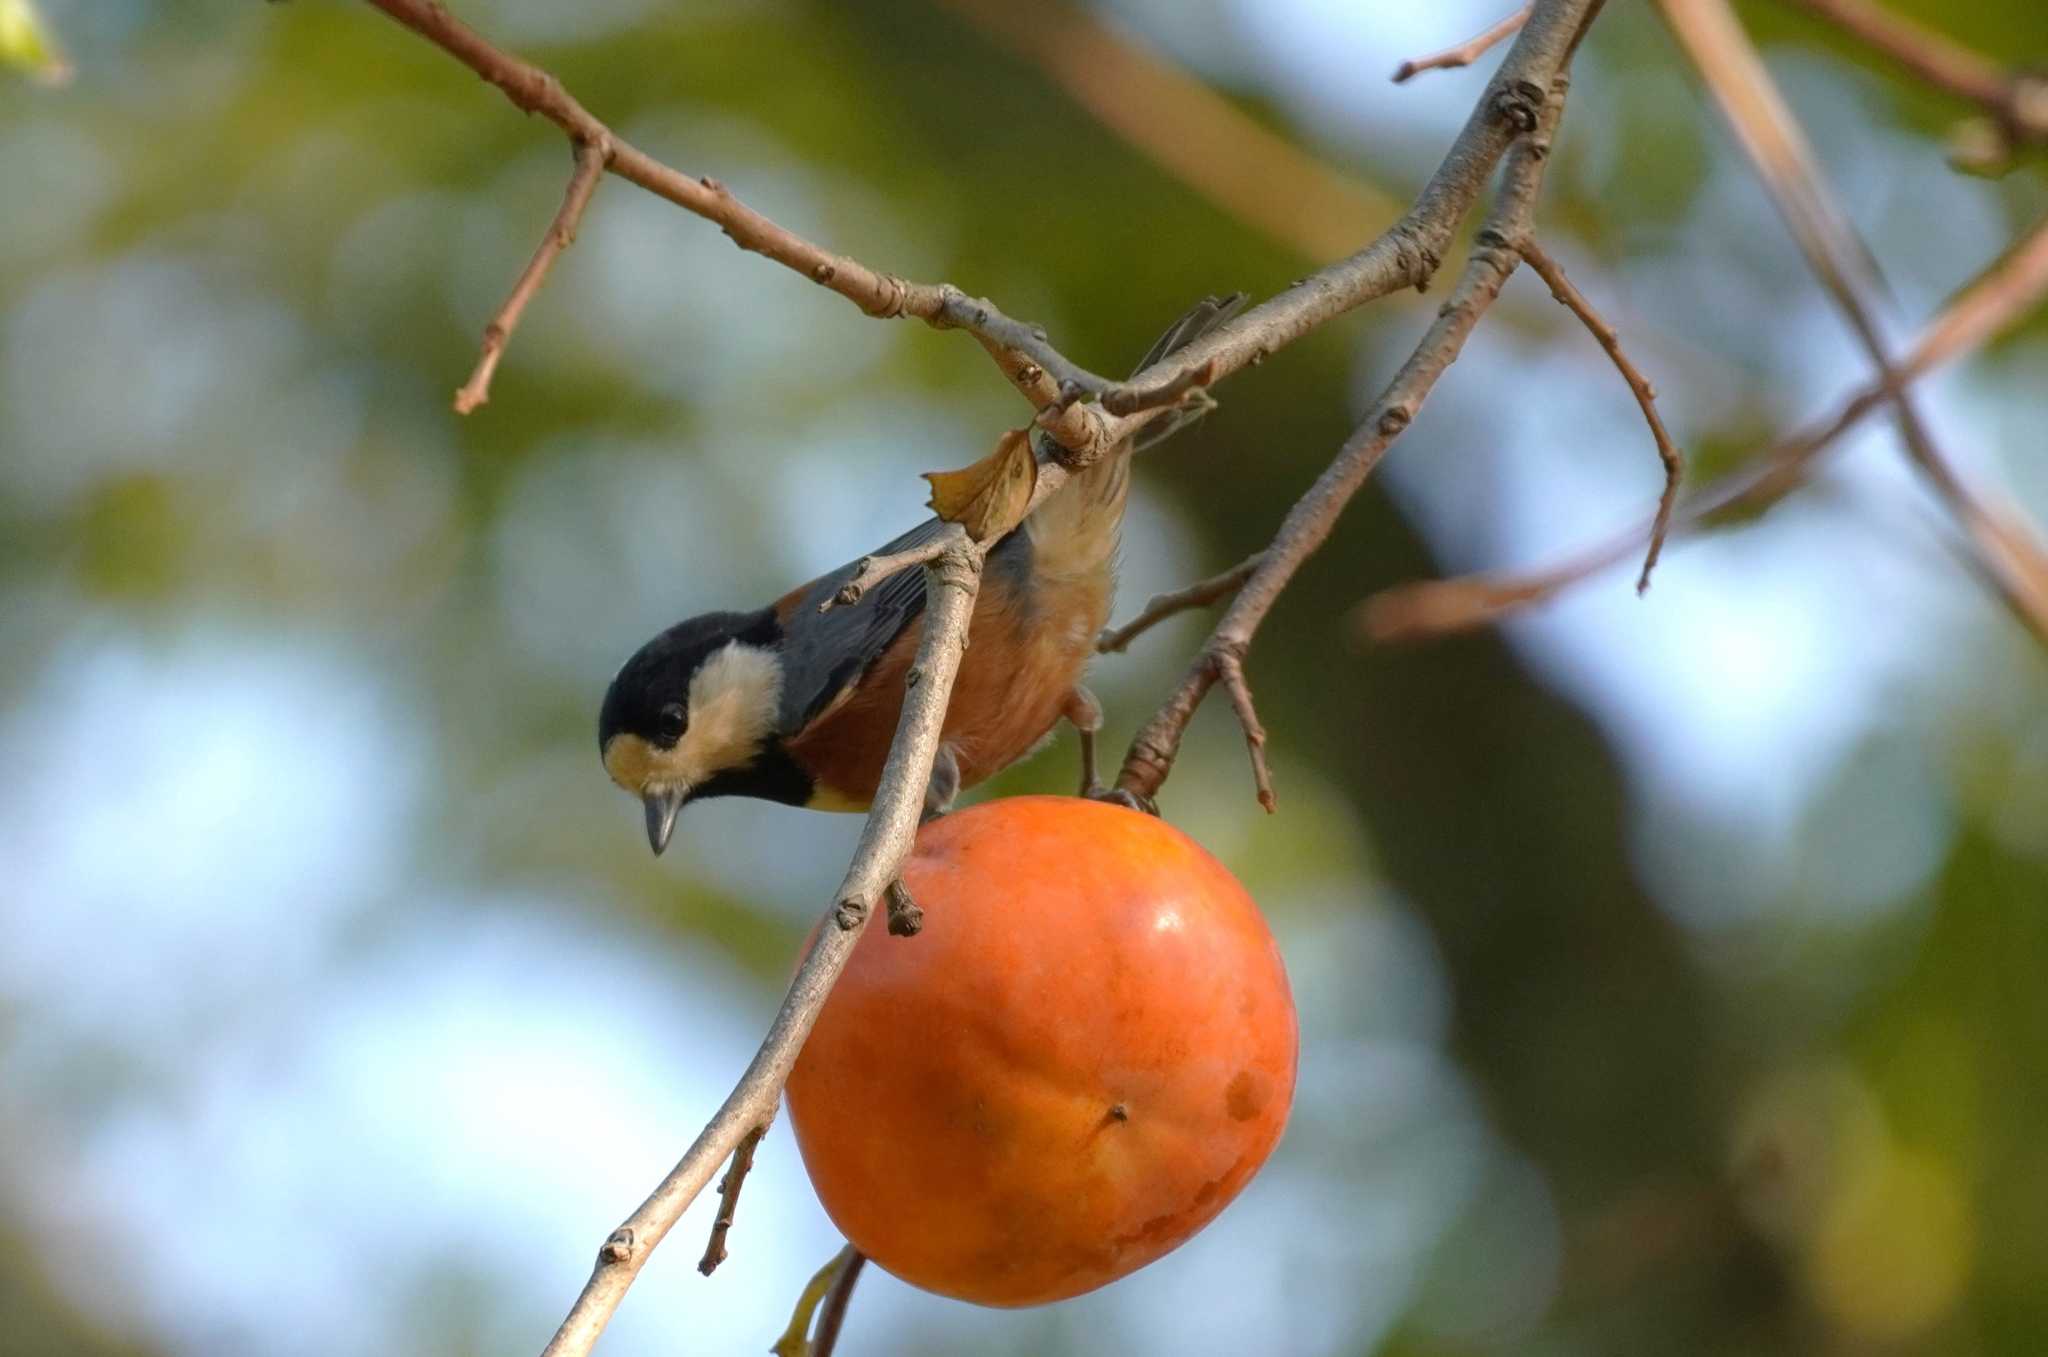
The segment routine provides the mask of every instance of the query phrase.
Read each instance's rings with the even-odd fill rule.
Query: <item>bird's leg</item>
[[[1103,711],[1098,701],[1088,689],[1076,683],[1066,698],[1061,714],[1076,728],[1080,747],[1082,776],[1079,796],[1099,799],[1103,790],[1098,773],[1096,758],[1096,736],[1103,723]]]
[[[1091,793],[1089,799],[1120,806],[1158,818],[1160,814],[1156,801],[1118,786],[1108,786]]]
[[[960,789],[961,775],[955,753],[949,744],[941,743],[937,749],[924,800],[924,808],[920,823],[927,823],[949,812]]]
[[[1081,750],[1082,780],[1080,795],[1085,798],[1121,806],[1157,817],[1159,813],[1156,802],[1116,786],[1106,786],[1100,781],[1096,758],[1096,736],[1103,723],[1103,712],[1098,701],[1089,690],[1078,684],[1070,691],[1063,708],[1063,715],[1077,730]]]

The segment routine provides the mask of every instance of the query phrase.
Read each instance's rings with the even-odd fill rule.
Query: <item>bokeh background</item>
[[[474,417],[449,412],[478,335],[559,202],[563,141],[368,7],[325,0],[45,0],[78,71],[67,89],[0,80],[0,1354],[501,1354],[537,1350],[583,1280],[596,1244],[681,1150],[745,1061],[850,850],[856,822],[747,803],[692,807],[659,863],[594,756],[594,709],[613,668],[648,633],[694,610],[765,599],[919,518],[925,469],[962,464],[1021,412],[970,340],[873,320],[624,183],[608,182]],[[1523,275],[1266,629],[1249,663],[1272,737],[1282,812],[1260,815],[1224,703],[1200,716],[1164,806],[1251,884],[1281,937],[1304,1016],[1301,1097],[1278,1157],[1213,1228],[1173,1256],[1099,1294],[1034,1312],[984,1312],[868,1275],[842,1353],[2040,1353],[2048,1339],[2048,663],[1957,565],[1944,525],[1875,421],[1811,488],[1762,517],[1673,548],[1646,600],[1619,570],[1497,633],[1399,651],[1360,642],[1353,605],[1395,580],[1548,558],[1640,519],[1658,482],[1642,421],[1597,347]],[[1234,287],[1265,296],[1319,262],[1203,198],[1080,107],[1059,78],[947,3],[464,0],[457,13],[549,66],[634,142],[864,260],[996,297],[1096,369],[1119,370],[1194,296]],[[1860,359],[1648,9],[1612,4],[1583,53],[1541,216],[1552,245],[1627,335],[1704,480],[1863,378]],[[1466,37],[1501,5],[1123,0],[1093,13],[1388,204],[1414,192],[1481,87],[1474,71],[1388,84],[1396,60]],[[1372,306],[1227,385],[1220,411],[1142,466],[1119,611],[1259,547],[1427,322],[1429,299]],[[1941,143],[1963,108],[1913,88],[1811,25],[1763,5],[1745,12],[1885,271],[1908,329],[2048,206],[2038,167],[1989,181],[1950,170]],[[727,1267],[696,1276],[709,1202],[694,1210],[630,1296],[602,1348],[615,1355],[761,1352],[835,1239],[780,1125],[751,1180]],[[1935,429],[1970,473],[2048,519],[2048,324],[2037,320],[1927,388]],[[1115,749],[1161,697],[1202,633],[1189,617],[1096,666]],[[2048,58],[2048,15],[2035,0],[1914,0],[1908,6],[2004,61]],[[1074,753],[1064,742],[991,790],[1064,789]],[[1154,137],[1190,149],[1172,108],[1137,107]],[[1305,223],[1362,242],[1383,220]]]

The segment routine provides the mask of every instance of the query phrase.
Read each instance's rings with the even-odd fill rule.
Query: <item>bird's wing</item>
[[[820,612],[819,605],[833,598],[859,567],[854,561],[823,576],[787,596],[776,608],[783,627],[783,684],[778,725],[784,737],[792,737],[813,722],[850,689],[926,606],[925,571],[914,567],[900,571],[870,588],[859,601]],[[899,553],[927,543],[944,529],[944,522],[933,517],[876,550],[874,556]]]

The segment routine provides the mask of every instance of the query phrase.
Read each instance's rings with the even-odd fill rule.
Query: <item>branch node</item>
[[[634,1231],[629,1227],[621,1227],[610,1235],[601,1247],[598,1256],[598,1266],[621,1265],[631,1261],[635,1239]]]
[[[1527,81],[1517,81],[1498,89],[1488,105],[1493,117],[1510,125],[1517,133],[1526,134],[1536,129],[1544,91]]]
[[[892,936],[911,937],[919,933],[923,927],[924,913],[914,900],[902,879],[898,878],[891,881],[887,889],[887,930]]]
[[[1405,430],[1412,423],[1413,413],[1406,405],[1396,404],[1388,407],[1379,415],[1375,426],[1379,434],[1386,438],[1393,438]]]
[[[849,896],[839,901],[834,911],[833,917],[836,925],[840,930],[849,932],[859,928],[866,918],[869,906],[865,900],[855,896]]]

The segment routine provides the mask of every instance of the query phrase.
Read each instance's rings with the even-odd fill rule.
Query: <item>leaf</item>
[[[985,541],[1008,531],[1022,519],[1036,485],[1038,470],[1027,428],[1006,432],[989,455],[964,469],[923,473],[932,488],[928,506],[943,520],[960,524],[974,541]]]
[[[52,33],[34,7],[32,0],[0,0],[0,67],[22,70],[41,83],[53,86],[67,84],[74,70],[56,42]]]

